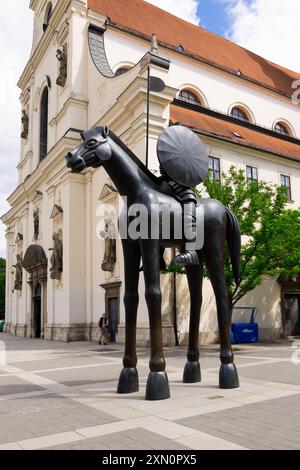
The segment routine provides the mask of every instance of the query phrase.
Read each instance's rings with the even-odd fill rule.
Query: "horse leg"
[[[139,245],[128,241],[129,240],[122,240],[124,257],[125,287],[124,301],[125,309],[125,351],[123,361],[123,365],[124,367],[120,375],[118,384],[117,393],[132,393],[139,390],[139,386],[138,373],[136,367],[137,362],[136,349],[136,329],[137,311],[139,299],[138,292],[139,270],[141,255]]]
[[[183,383],[195,383],[201,381],[201,373],[199,361],[199,334],[200,314],[202,302],[202,292],[203,270],[203,261],[200,260],[200,266],[192,265],[186,267],[186,270],[190,294],[190,313],[189,336],[187,360],[184,370],[183,377]]]
[[[214,247],[209,249],[209,253],[206,259],[206,263],[212,285],[214,290],[216,301],[220,340],[220,355],[221,365],[219,375],[219,387],[222,389],[229,389],[239,387],[239,381],[237,371],[234,362],[234,357],[231,345],[230,337],[231,325],[231,313],[229,307],[228,294],[224,272],[224,259],[223,248],[221,251],[219,246]]]
[[[160,286],[160,245],[158,240],[149,240],[141,240],[141,247],[145,285],[145,296],[148,309],[150,329],[150,343],[151,353],[149,365],[150,369],[146,387],[146,400],[162,400],[170,397],[169,385],[167,376],[165,370],[165,361],[163,351],[162,326],[161,309],[161,304],[162,298]]]

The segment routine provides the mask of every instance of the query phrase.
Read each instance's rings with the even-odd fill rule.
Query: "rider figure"
[[[198,253],[195,249],[196,235],[196,213],[197,199],[195,193],[192,188],[202,182],[208,173],[208,156],[205,148],[199,137],[192,132],[188,133],[187,128],[177,125],[170,127],[163,132],[158,141],[157,150],[158,157],[160,164],[160,170],[162,177],[171,187],[180,201],[183,209],[184,241],[184,250],[172,259],[171,264],[187,266],[188,265],[199,265]]]
[[[196,213],[197,199],[195,193],[191,188],[183,186],[177,183],[169,177],[160,164],[160,173],[164,180],[168,182],[172,189],[178,197],[180,199],[183,210],[184,235],[194,233],[193,238],[187,240],[185,237],[185,249],[178,255],[172,259],[171,264],[180,265],[199,265],[199,261],[197,253],[192,247],[196,240]]]

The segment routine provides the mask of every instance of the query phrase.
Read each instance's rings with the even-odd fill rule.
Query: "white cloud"
[[[228,12],[231,17],[232,23],[228,35],[231,40],[272,61],[293,70],[300,72],[299,37],[299,28],[300,6],[299,0],[221,0],[227,4]]]
[[[1,63],[0,86],[0,171],[1,178],[0,189],[0,213],[1,215],[9,209],[6,199],[10,193],[14,190],[17,184],[17,173],[16,166],[19,159],[20,137],[20,110],[19,97],[20,91],[16,84],[30,54],[32,38],[32,12],[28,7],[28,0],[9,0],[9,2],[1,2],[0,29],[0,51]],[[5,256],[5,227],[0,221],[0,256]]]
[[[198,0],[145,0],[149,3],[151,3],[156,6],[169,12],[178,17],[187,21],[199,25],[200,19],[197,14]]]

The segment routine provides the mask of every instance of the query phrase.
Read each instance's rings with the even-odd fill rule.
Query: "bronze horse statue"
[[[219,387],[227,389],[239,387],[239,381],[230,340],[231,319],[224,270],[224,247],[227,240],[234,277],[237,283],[239,276],[240,248],[241,240],[239,224],[233,213],[218,201],[208,198],[202,198],[197,208],[197,213],[204,210],[204,243],[202,249],[198,251],[199,265],[186,266],[186,271],[190,294],[190,318],[187,360],[183,375],[183,383],[195,383],[201,381],[198,346],[200,315],[202,300],[203,263],[205,263],[215,295],[216,301],[220,340],[220,358]],[[174,236],[172,230],[169,239],[162,238],[161,231],[158,239],[147,238],[133,239],[129,237],[122,239],[125,269],[125,292],[124,299],[126,324],[125,329],[125,349],[123,365],[118,384],[118,393],[133,393],[139,390],[136,348],[136,324],[139,299],[138,287],[141,258],[143,267],[145,286],[145,296],[149,314],[151,355],[149,364],[150,370],[146,387],[146,400],[166,399],[170,397],[169,384],[165,369],[165,362],[163,350],[160,277],[161,255],[165,248],[170,247],[182,249],[182,238]],[[122,197],[127,197],[127,205],[142,204],[148,208],[150,213],[153,206],[160,208],[167,205],[174,217],[182,218],[182,207],[169,185],[151,173],[132,151],[110,130],[104,126],[99,126],[82,133],[83,143],[66,155],[67,165],[75,173],[79,173],[87,167],[104,167]]]

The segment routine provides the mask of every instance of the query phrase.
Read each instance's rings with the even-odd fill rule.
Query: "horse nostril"
[[[70,160],[73,156],[72,152],[68,152],[68,155],[67,153],[66,158]]]

